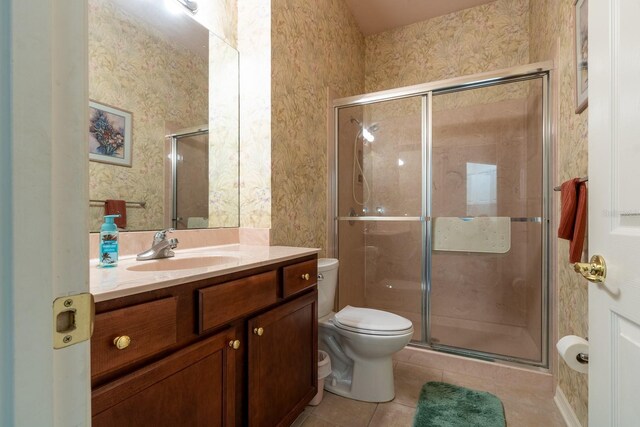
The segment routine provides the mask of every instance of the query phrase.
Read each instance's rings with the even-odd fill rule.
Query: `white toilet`
[[[378,310],[347,306],[337,313],[333,312],[335,294],[338,275],[338,259],[319,258],[318,263],[318,288],[319,292],[318,315],[318,324],[319,349],[329,353],[333,372],[325,379],[325,389],[333,393],[357,400],[371,402],[384,402],[392,400],[395,396],[394,387],[392,355],[408,344],[413,334],[413,326],[409,320],[394,314]]]

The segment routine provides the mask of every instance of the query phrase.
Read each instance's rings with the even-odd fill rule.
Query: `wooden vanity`
[[[317,392],[317,255],[313,254],[209,278],[96,302],[95,328],[91,343],[92,413],[93,426],[154,426],[247,426],[255,427],[290,426]]]

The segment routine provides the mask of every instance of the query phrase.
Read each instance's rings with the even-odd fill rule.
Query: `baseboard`
[[[582,426],[561,388],[556,386],[556,392],[554,398],[554,400],[568,427],[582,427]]]

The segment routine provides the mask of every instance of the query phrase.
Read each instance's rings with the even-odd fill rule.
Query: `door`
[[[317,392],[317,291],[314,291],[256,317],[249,321],[248,356],[248,385],[249,427],[289,426]]]
[[[640,128],[640,106],[638,102],[640,66],[639,44],[640,36],[640,3],[636,0],[601,0],[590,2],[589,27],[589,192],[589,248],[591,255],[598,254],[604,257],[609,267],[604,285],[589,283],[589,333],[590,349],[589,372],[589,424],[595,426],[627,426],[638,425],[640,410],[637,400],[640,388],[640,274],[637,269],[640,253]]]
[[[87,83],[87,2],[0,1],[0,128],[3,132],[0,153],[0,426],[84,426],[90,423],[89,340],[54,351],[52,303],[55,298],[88,291],[88,160],[86,141],[88,106]]]
[[[93,427],[142,427],[146,426],[153,427],[198,427],[235,426],[235,373],[237,349],[234,345],[237,337],[235,329],[231,328],[212,337],[191,345],[161,360],[94,390],[92,400],[94,414],[92,421]]]
[[[209,143],[208,130],[175,135],[173,145],[174,157],[173,161],[175,164],[173,173],[174,179],[172,197],[174,202],[173,209],[173,228],[181,229],[208,228],[209,224]]]
[[[430,343],[433,348],[448,351],[468,351],[492,357],[546,366],[546,294],[547,288],[546,251],[547,227],[545,144],[544,130],[547,75],[466,90],[434,93],[432,101],[430,245]]]

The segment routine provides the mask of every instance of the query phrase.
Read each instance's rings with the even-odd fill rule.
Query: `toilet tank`
[[[335,294],[337,286],[338,276],[338,267],[339,263],[337,259],[329,258],[318,258],[318,317],[320,318],[329,314],[333,311],[334,307]]]

